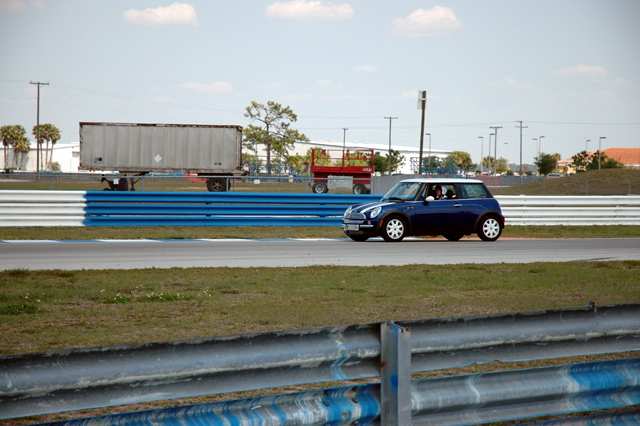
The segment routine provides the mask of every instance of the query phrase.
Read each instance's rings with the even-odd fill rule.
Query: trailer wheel
[[[326,193],[328,192],[328,188],[326,184],[323,182],[317,182],[313,185],[312,189],[314,193],[319,194]]]
[[[211,192],[226,192],[228,189],[228,180],[224,178],[209,178],[206,183],[208,191]]]
[[[366,194],[367,193],[367,189],[365,185],[360,183],[353,185],[353,193],[356,195]]]

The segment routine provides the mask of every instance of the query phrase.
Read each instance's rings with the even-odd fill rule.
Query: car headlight
[[[345,212],[344,211],[344,216],[346,216],[351,212],[352,208],[352,206],[350,206],[350,208],[349,206]]]
[[[370,218],[374,218],[378,216],[379,215],[381,211],[381,207],[376,207],[376,208],[372,210],[370,214]]]

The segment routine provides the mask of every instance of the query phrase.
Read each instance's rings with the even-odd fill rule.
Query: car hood
[[[365,214],[371,211],[377,207],[384,207],[390,205],[396,205],[399,203],[396,201],[383,200],[379,201],[351,206],[351,214],[356,213]]]

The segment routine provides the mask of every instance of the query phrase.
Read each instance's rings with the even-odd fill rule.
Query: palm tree
[[[8,168],[7,147],[11,145],[13,138],[13,126],[9,125],[4,126],[0,127],[0,138],[2,142],[4,150],[4,170],[6,171]]]
[[[60,130],[55,126],[51,124],[47,124],[48,128],[48,135],[51,142],[51,150],[48,165],[49,169],[51,169],[52,160],[54,145],[59,141],[61,137]]]
[[[13,143],[14,155],[15,164],[17,169],[21,169],[24,162],[24,155],[30,151],[30,142],[28,138],[23,134],[16,138]],[[21,160],[18,163],[18,158]]]
[[[558,171],[558,163],[562,158],[561,154],[560,153],[556,153],[552,155],[552,157],[555,161],[555,169],[557,173]]]
[[[14,159],[17,168],[17,158],[15,157],[20,150],[16,150],[16,145],[24,144],[23,138],[26,140],[25,131],[24,127],[20,125],[7,125],[0,128],[0,132],[2,136],[2,141],[4,146],[5,160],[5,170],[9,169],[8,168],[8,161],[6,153],[6,148],[11,145],[14,149]]]

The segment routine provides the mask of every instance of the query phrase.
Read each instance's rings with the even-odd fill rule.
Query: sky
[[[62,131],[61,143],[78,141],[79,121],[235,125],[248,126],[245,109],[250,103],[274,101],[292,109],[299,119],[291,126],[312,139],[389,144],[389,124],[393,146],[419,147],[422,111],[418,107],[418,91],[426,90],[425,132],[431,134],[432,149],[468,151],[475,163],[488,154],[491,126],[498,128],[497,155],[515,163],[532,163],[539,150],[567,158],[585,149],[640,146],[640,0],[488,0],[416,1],[348,0],[335,2],[302,0],[187,0],[183,2],[148,0],[0,0],[0,125],[22,124],[30,136],[37,117],[37,86],[31,82],[49,83],[40,87],[40,123],[52,123]],[[493,155],[495,138],[491,137]]]

